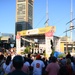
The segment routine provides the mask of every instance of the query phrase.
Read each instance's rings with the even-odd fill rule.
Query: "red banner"
[[[16,39],[20,39],[20,34],[17,34],[16,37]]]
[[[49,32],[45,33],[45,36],[48,37],[52,37],[54,32]]]
[[[48,37],[52,37],[54,33],[54,25],[49,32],[45,33],[45,36]]]

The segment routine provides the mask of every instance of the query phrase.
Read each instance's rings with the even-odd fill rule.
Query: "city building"
[[[51,52],[52,52],[51,45],[51,41],[50,43],[51,39],[53,42],[54,37],[53,39],[54,36],[52,35],[55,33],[56,29],[56,27],[54,26],[46,26],[46,27],[34,29],[27,30],[23,30],[17,33],[20,33],[17,35],[21,34],[20,35],[23,41],[25,40],[24,44],[23,42],[22,42],[24,46],[26,47],[30,45],[31,47],[31,51],[33,54],[36,53],[41,53],[46,52],[46,57],[49,57]],[[20,43],[22,43],[18,41],[17,40],[17,44],[19,42]],[[58,39],[57,37],[56,39]],[[19,46],[18,44],[17,46]],[[28,42],[28,40],[29,40],[29,41]],[[28,43],[29,43],[29,44],[28,45]],[[34,47],[34,48],[33,49],[33,47]],[[18,50],[18,52],[19,52],[19,51]]]
[[[75,51],[75,41],[71,41],[70,43],[70,37],[64,36],[65,37],[61,37],[60,40],[60,51],[64,53],[71,52],[69,53],[74,53]]]
[[[14,35],[15,34],[7,33],[1,33],[0,40],[0,47],[3,48],[7,49],[11,48],[11,44],[15,45],[13,44],[15,44]]]
[[[35,1],[31,0],[16,0],[16,22],[15,29],[15,33],[16,35],[17,31],[19,31],[31,29],[33,28],[33,2]]]
[[[8,33],[1,33],[1,41],[8,42],[10,39],[10,41],[14,40],[14,34]]]

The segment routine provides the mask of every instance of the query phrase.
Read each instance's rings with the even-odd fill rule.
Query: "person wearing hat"
[[[40,61],[41,57],[42,56],[38,55],[36,56],[36,60],[35,60],[31,63],[31,67],[33,67],[33,75],[42,75],[42,71],[45,66],[44,62],[41,60]]]

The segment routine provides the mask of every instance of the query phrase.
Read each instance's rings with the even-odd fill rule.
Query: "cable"
[[[34,28],[36,28],[38,25],[39,27],[39,25],[45,17],[46,16],[44,16]]]
[[[66,23],[66,25],[75,20],[75,18]]]

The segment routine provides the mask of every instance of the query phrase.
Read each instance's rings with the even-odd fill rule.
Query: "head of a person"
[[[70,54],[69,50],[68,53],[69,54]]]
[[[71,59],[67,58],[69,59],[66,59],[66,64],[69,65],[71,64]]]
[[[1,62],[4,58],[4,55],[2,53],[0,56],[0,60]]]
[[[31,54],[29,52],[28,57],[29,58],[30,58]]]
[[[71,58],[71,55],[69,51],[68,54],[67,53],[66,58]]]
[[[36,57],[37,60],[41,59],[41,57],[39,53]]]
[[[53,60],[51,61],[55,63],[57,60],[57,58],[53,56],[51,60]]]
[[[13,59],[13,65],[16,70],[21,70],[21,69],[23,66],[24,61],[22,56],[18,55],[16,55]]]

